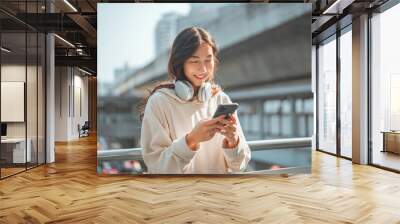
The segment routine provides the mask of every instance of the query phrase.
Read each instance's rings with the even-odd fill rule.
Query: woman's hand
[[[210,120],[203,120],[198,122],[197,124],[190,133],[186,135],[186,141],[189,147],[190,148],[194,151],[196,151],[200,142],[207,141],[214,137],[215,134],[219,131],[223,129],[224,127],[222,123],[223,120],[225,115],[222,115],[218,117]]]
[[[224,126],[220,133],[225,136],[224,140],[223,141],[223,147],[226,148],[233,148],[237,146],[239,139],[237,132],[237,120],[235,116],[234,115],[230,115],[228,119],[224,119],[221,121],[220,121]]]

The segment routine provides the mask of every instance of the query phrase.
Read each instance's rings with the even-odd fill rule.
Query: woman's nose
[[[207,68],[205,63],[203,62],[201,62],[199,66],[199,72],[203,72],[201,73],[206,72],[207,72]]]

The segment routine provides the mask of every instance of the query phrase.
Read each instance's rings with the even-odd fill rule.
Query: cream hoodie
[[[150,96],[146,106],[142,123],[141,136],[141,146],[143,149],[143,157],[148,169],[148,173],[159,174],[221,174],[244,171],[251,157],[251,153],[238,120],[237,121],[237,131],[239,138],[239,145],[235,148],[222,148],[224,136],[217,132],[213,138],[208,141],[200,143],[197,151],[190,150],[186,142],[185,135],[191,131],[200,120],[207,119],[211,119],[216,109],[218,104],[232,103],[230,99],[224,92],[220,91],[207,102],[201,103],[196,99],[190,102],[183,101],[176,95],[174,89],[165,88],[161,88]]]

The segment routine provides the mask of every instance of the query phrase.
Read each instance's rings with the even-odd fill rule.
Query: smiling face
[[[215,60],[212,47],[208,43],[204,42],[199,45],[199,46],[192,56],[189,57],[184,63],[183,67],[185,76],[192,84],[196,92],[196,93],[201,85],[205,82],[213,79],[214,72]]]

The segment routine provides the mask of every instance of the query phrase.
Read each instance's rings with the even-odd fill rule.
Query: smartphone
[[[213,118],[214,118],[218,117],[222,115],[226,115],[225,117],[226,119],[236,111],[239,105],[236,103],[232,103],[230,104],[222,104],[218,105],[216,112],[214,113]]]

